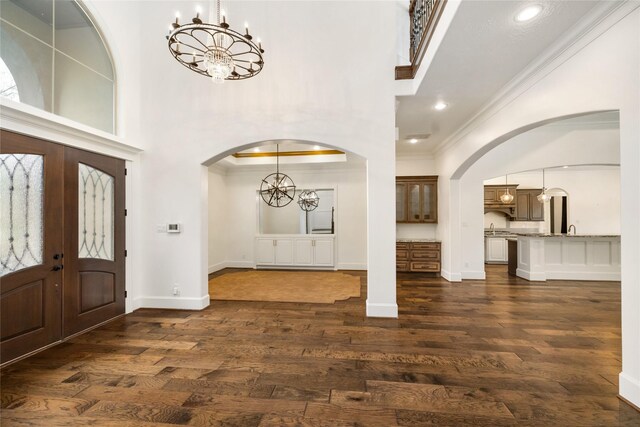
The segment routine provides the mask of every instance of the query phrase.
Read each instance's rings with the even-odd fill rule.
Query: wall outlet
[[[173,295],[175,296],[179,296],[180,294],[180,288],[178,286],[174,286],[172,290]]]

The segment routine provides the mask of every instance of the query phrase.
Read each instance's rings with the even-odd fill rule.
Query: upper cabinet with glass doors
[[[437,176],[408,176],[404,177],[396,177],[396,223],[437,223]]]

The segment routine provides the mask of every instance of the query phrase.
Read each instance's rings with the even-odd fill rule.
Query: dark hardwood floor
[[[508,277],[504,266],[488,266],[488,281],[468,281],[454,284],[417,274],[398,275],[399,319],[369,319],[364,317],[365,286],[363,296],[329,305],[316,304],[216,301],[205,311],[140,310],[75,339],[5,368],[1,374],[2,401],[1,426],[28,425],[57,426],[135,426],[180,424],[198,426],[392,426],[396,425],[487,426],[519,425],[552,426],[587,426],[640,425],[640,414],[617,398],[617,376],[620,370],[620,285],[612,282],[548,282],[540,285]]]

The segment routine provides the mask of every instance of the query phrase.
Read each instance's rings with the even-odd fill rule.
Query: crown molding
[[[640,2],[628,1],[616,2],[601,2],[580,21],[565,33],[562,37],[508,83],[487,103],[458,130],[435,147],[434,154],[440,155],[448,150],[477,126],[507,106],[559,66],[568,60],[591,43],[617,23],[640,6]]]

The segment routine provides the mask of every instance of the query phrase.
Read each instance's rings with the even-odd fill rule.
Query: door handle
[[[59,254],[54,254],[53,257],[54,260],[58,260],[63,258],[63,254],[61,253]]]
[[[52,271],[59,271],[63,269],[63,265],[61,264],[57,264],[59,265],[54,265],[52,269]]]

